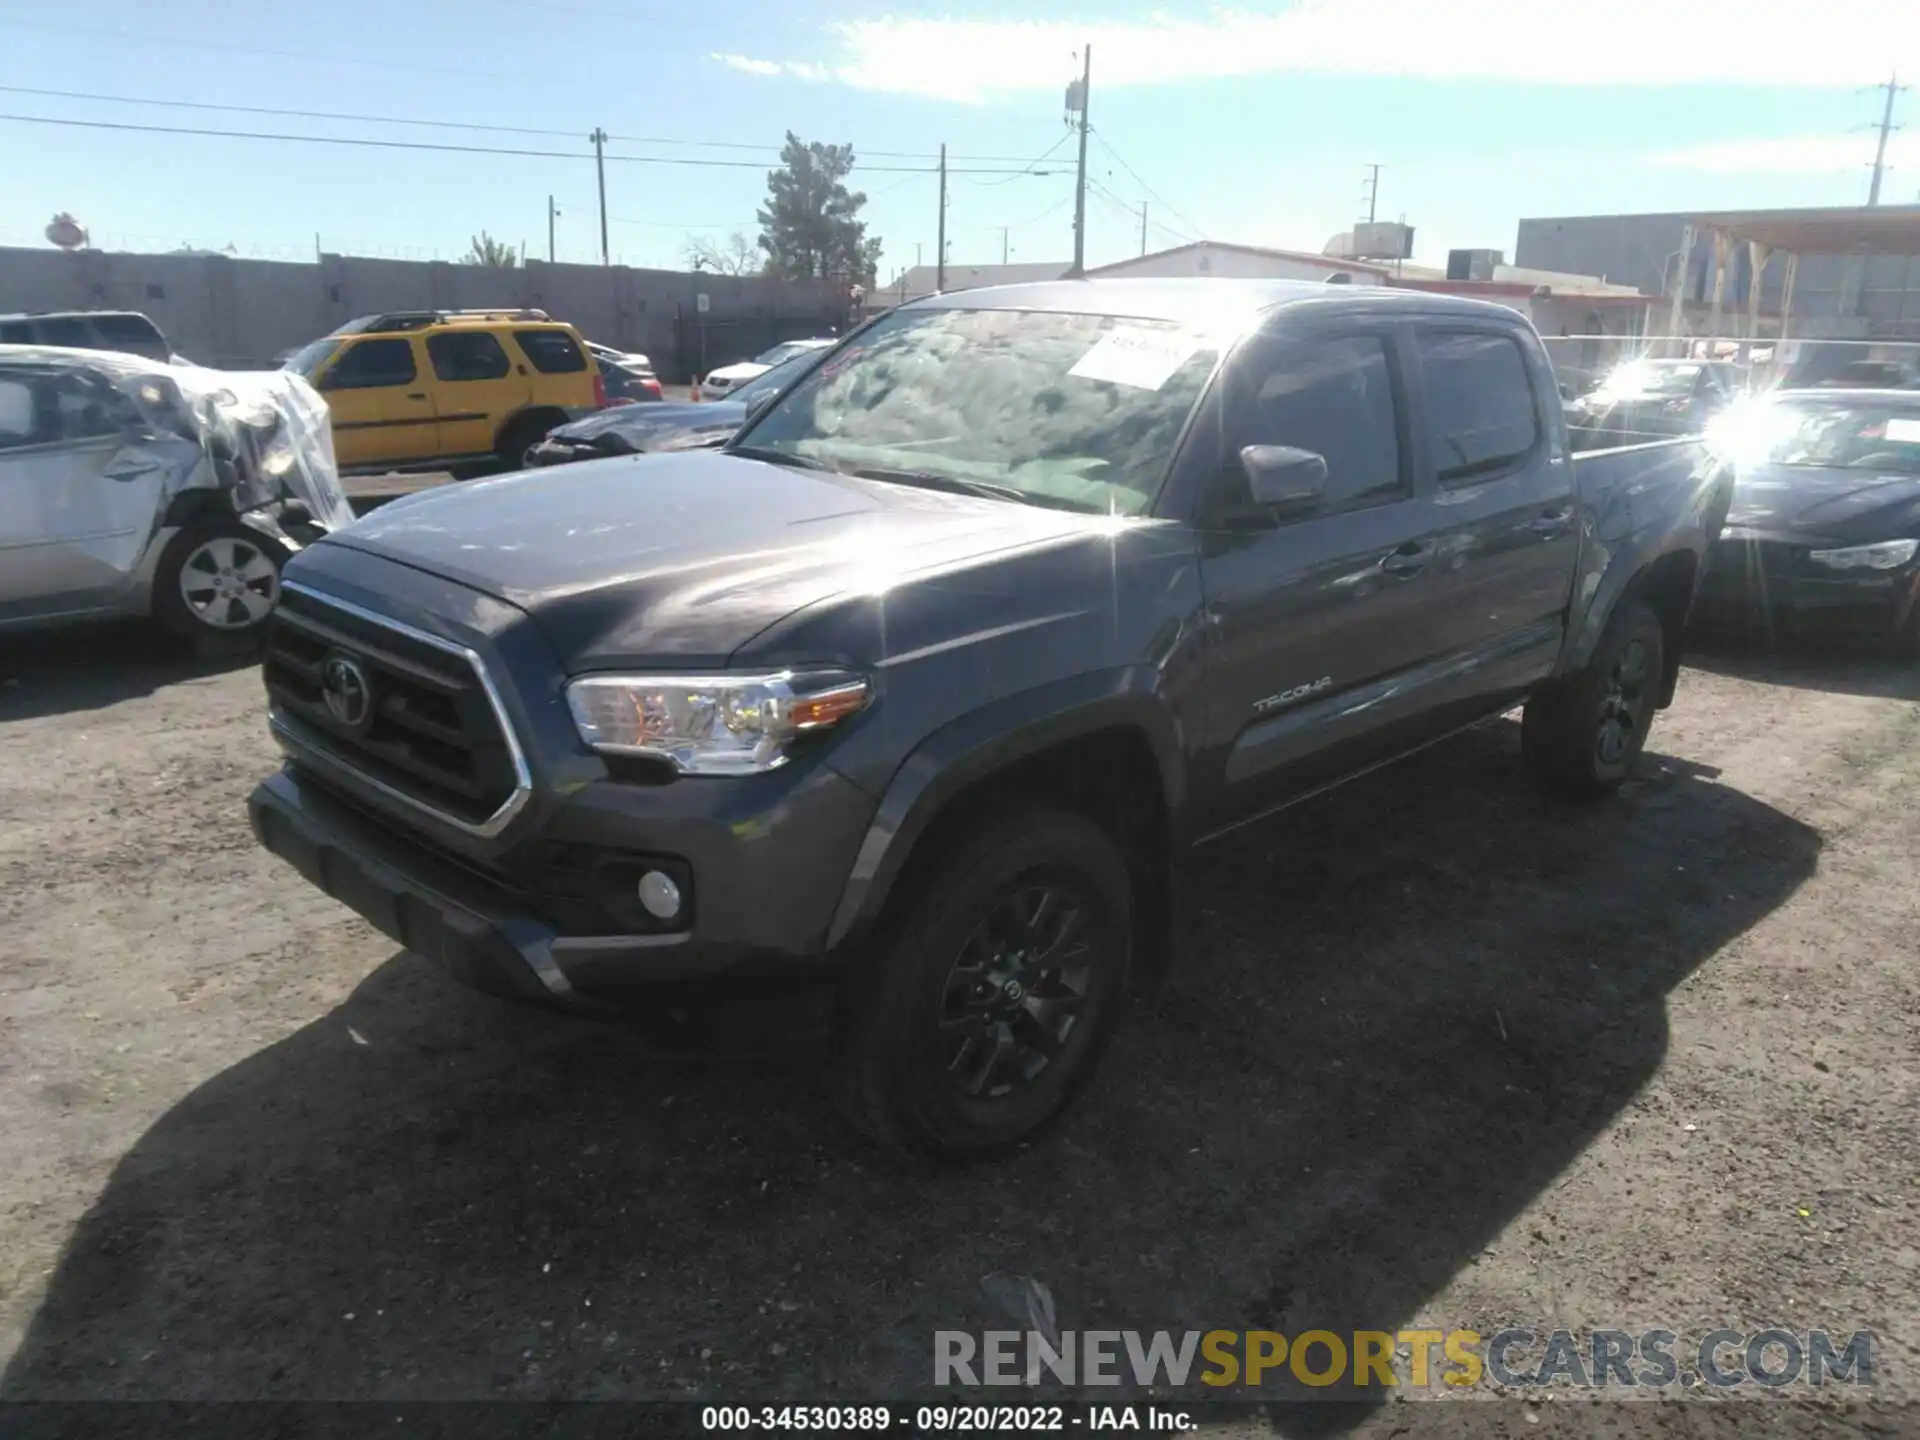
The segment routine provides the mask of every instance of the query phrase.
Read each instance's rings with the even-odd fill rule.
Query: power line
[[[1065,131],[1055,142],[1038,156],[1025,163],[1025,168],[1004,178],[984,181],[972,181],[968,183],[985,188],[1003,185],[1028,175],[1045,175],[1053,172],[1040,172],[1034,169],[1052,156],[1072,138],[1072,131]]]
[[[511,134],[565,139],[578,133],[577,129],[553,129],[348,112],[337,112],[109,94],[0,84],[0,92],[89,102],[273,116]],[[777,145],[609,133],[608,139],[634,143],[778,154],[784,147]],[[935,153],[856,148],[856,154],[899,159],[935,159]],[[1021,156],[977,156],[952,157],[972,162],[1013,164],[1028,167],[1040,162]]]
[[[559,151],[509,147],[453,145],[433,142],[255,132],[0,113],[0,121],[99,130],[428,152],[578,160],[589,158],[588,152]],[[606,160],[624,163],[676,165],[686,167],[749,169],[764,172],[771,168],[766,162],[673,156],[607,155]],[[857,162],[855,168],[876,173],[933,174],[932,167],[873,165]],[[1015,173],[994,169],[969,169],[949,173],[989,175]]]
[[[1098,131],[1093,131],[1094,138],[1098,140],[1103,150],[1138,183],[1149,199],[1156,202],[1188,226],[1201,237],[1205,236],[1205,230],[1165,199],[1146,182]]]
[[[1047,219],[1072,202],[1073,196],[1069,193],[1044,210],[1026,220],[1016,222],[1013,228],[1023,228],[1037,223],[1042,220]]]
[[[578,133],[574,130],[542,129],[471,122],[458,122],[340,112],[330,112],[101,94],[0,84],[0,92],[63,99],[221,112],[438,128],[549,137],[571,137]]]

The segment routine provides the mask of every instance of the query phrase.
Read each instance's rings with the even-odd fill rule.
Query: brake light
[[[663,393],[661,384],[657,378],[649,376],[641,380],[641,388],[656,397],[661,397]]]
[[[608,403],[608,398],[604,374],[596,367],[593,380],[594,390],[594,402],[597,408],[605,408]]]

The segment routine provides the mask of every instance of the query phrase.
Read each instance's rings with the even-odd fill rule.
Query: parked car
[[[662,386],[653,370],[649,357],[640,352],[623,352],[587,340],[586,347],[599,365],[609,405],[652,402],[663,400]]]
[[[796,355],[828,349],[840,342],[834,338],[812,338],[784,342],[769,349],[750,361],[743,361],[715,369],[699,384],[700,395],[703,400],[729,399],[735,389],[762,374],[768,369]]]
[[[528,451],[524,462],[529,468],[583,460],[721,445],[745,422],[752,406],[772,396],[811,366],[823,352],[809,349],[780,362],[735,390],[730,400],[707,403],[692,402],[664,403],[640,409],[619,406],[557,428]]]
[[[152,319],[138,312],[102,310],[96,311],[56,311],[0,315],[0,345],[46,346],[83,349],[134,355],[164,363],[176,358],[164,335]]]
[[[300,349],[284,366],[311,381],[328,403],[339,466],[345,474],[481,464],[517,468],[527,449],[554,427],[606,406],[608,396],[598,367],[575,328],[539,310],[479,311],[422,310],[394,312],[357,319]]]
[[[1832,375],[1818,382],[1819,388],[1864,389],[1920,389],[1920,362],[1912,359],[1890,359],[1886,360],[1860,360],[1847,363]]]
[[[1699,441],[1572,457],[1546,352],[1523,316],[1493,303],[1400,290],[1232,280],[1114,280],[974,289],[913,301],[872,320],[751,420],[726,448],[590,463],[402,499],[296,559],[264,668],[270,723],[290,759],[249,797],[259,841],[389,934],[492,991],[593,1011],[669,978],[835,976],[841,984],[840,1087],[858,1124],[908,1154],[969,1159],[1018,1143],[1060,1112],[1091,1072],[1132,990],[1178,964],[1194,846],[1523,701],[1525,761],[1555,795],[1598,798],[1626,779],[1674,685],[1699,559],[1720,528],[1730,490]]]
[[[182,635],[201,641],[242,639],[257,633],[278,597],[280,568],[289,555],[352,519],[333,467],[324,406],[303,380],[278,372],[247,374],[193,370],[135,357],[57,348],[0,346],[0,556],[0,631],[127,615],[149,615]]]
[[[1594,391],[1566,403],[1567,422],[1576,429],[1576,448],[1590,448],[1670,436],[1699,435],[1745,391],[1745,376],[1738,364],[1722,361],[1639,359],[1614,368]]]
[[[1886,641],[1907,657],[1920,658],[1920,390],[1787,390],[1728,415],[1713,440],[1736,464],[1735,496],[1726,528],[1710,554],[1700,607],[1703,621],[1781,637],[1846,635]]]

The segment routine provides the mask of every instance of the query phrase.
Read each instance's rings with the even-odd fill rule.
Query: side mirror
[[[1247,476],[1252,500],[1256,506],[1281,515],[1294,515],[1314,509],[1324,497],[1328,473],[1326,458],[1318,453],[1287,446],[1269,445],[1249,445],[1240,450],[1240,463]]]
[[[753,422],[772,406],[779,397],[780,391],[770,389],[760,392],[747,402],[743,424]]]

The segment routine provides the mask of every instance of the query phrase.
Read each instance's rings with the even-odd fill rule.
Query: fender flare
[[[920,742],[896,768],[864,836],[829,927],[827,945],[830,950],[863,937],[878,920],[905,865],[921,838],[955,798],[1009,765],[1067,740],[1121,728],[1143,733],[1154,756],[1170,828],[1179,834],[1187,801],[1187,766],[1178,722],[1159,689],[1161,678],[1150,666],[1085,673],[1006,696],[957,717]]]
[[[1704,547],[1685,534],[1673,534],[1658,546],[1631,549],[1615,557],[1603,574],[1577,626],[1572,630],[1561,674],[1575,674],[1589,662],[1609,622],[1622,604],[1634,597],[1655,565],[1676,553],[1692,557],[1695,564],[1696,589]]]

